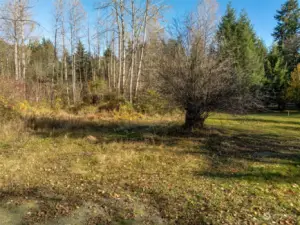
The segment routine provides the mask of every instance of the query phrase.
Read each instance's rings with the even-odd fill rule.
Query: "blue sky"
[[[263,39],[267,46],[271,45],[273,41],[272,35],[271,35],[276,24],[276,21],[274,20],[274,16],[276,12],[286,0],[231,0],[233,6],[239,14],[242,9],[246,10],[252,23],[257,35]],[[40,23],[42,27],[37,34],[41,36],[51,37],[53,20],[52,18],[53,8],[52,0],[34,0],[34,10],[33,15],[36,20]],[[198,0],[165,0],[163,1],[171,7],[167,10],[165,14],[167,20],[170,20],[194,9],[197,4]],[[94,3],[98,0],[82,0],[83,5],[90,16],[90,19],[94,14]],[[219,4],[219,12],[220,18],[224,13],[227,5],[230,0],[218,0]]]

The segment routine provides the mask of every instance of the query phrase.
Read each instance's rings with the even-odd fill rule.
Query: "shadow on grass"
[[[250,160],[262,160],[270,158],[287,159],[299,163],[300,151],[300,147],[298,142],[296,143],[291,142],[289,139],[285,139],[277,135],[265,134],[239,133],[231,136],[211,135],[207,140],[206,146],[210,152],[215,153],[221,156],[239,158],[239,157]]]
[[[300,148],[299,141],[294,142],[289,139],[285,139],[279,136],[273,135],[246,133],[237,133],[239,134],[229,136],[211,135],[206,141],[205,147],[208,158],[211,161],[209,170],[202,172],[197,172],[196,175],[214,178],[229,179],[240,179],[259,182],[266,182],[270,181],[290,183],[295,182],[300,182]]]
[[[211,172],[203,172],[205,173],[200,173],[197,175],[216,178],[229,179],[241,179],[258,182],[264,181],[275,181],[282,182],[282,181],[286,182],[291,183],[295,182],[295,177],[284,176],[281,174],[277,172],[260,172],[254,173],[256,172],[248,173],[239,172],[233,173]],[[299,174],[296,179],[300,178]]]
[[[274,126],[274,128],[286,130],[299,131],[300,134],[300,126],[296,127],[292,126]]]
[[[87,137],[89,135],[93,135],[98,138],[99,142],[96,143],[125,142],[144,142],[148,144],[152,144],[159,145],[163,143],[171,146],[176,145],[177,141],[190,136],[190,134],[184,131],[181,126],[167,123],[158,124],[154,124],[127,122],[112,122],[102,121],[96,122],[88,121],[84,121],[77,119],[63,119],[49,118],[43,117],[45,118],[32,118],[28,119],[26,125],[33,130],[34,130],[35,134],[43,138],[54,137],[62,137],[66,135],[70,138],[78,139]]]
[[[210,163],[211,167],[207,171],[195,173],[198,176],[204,176],[214,178],[226,178],[251,180],[285,182],[300,182],[300,145],[299,140],[293,140],[287,137],[263,133],[255,133],[215,127],[189,133],[184,132],[182,128],[178,125],[162,124],[122,123],[112,123],[104,121],[97,122],[93,122],[77,120],[66,120],[51,118],[33,118],[28,120],[27,126],[33,129],[38,136],[45,137],[59,137],[68,134],[68,137],[76,139],[85,137],[90,134],[95,135],[99,139],[98,143],[122,142],[131,142],[146,143],[152,145],[157,145],[176,146],[179,141],[186,139],[190,140],[202,146],[197,150],[187,150],[176,152],[179,154],[197,154],[206,156]],[[253,170],[250,165],[254,163],[258,163],[269,167],[259,170]],[[249,121],[279,123],[281,121],[259,119],[245,119]],[[282,171],[276,170],[276,166],[282,167]],[[241,119],[235,119],[235,121],[246,121]],[[289,121],[284,123],[295,123]]]

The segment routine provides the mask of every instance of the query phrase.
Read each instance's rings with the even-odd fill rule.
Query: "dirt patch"
[[[108,216],[103,208],[98,205],[91,202],[87,202],[82,205],[83,206],[77,207],[77,209],[70,213],[70,215],[63,217],[55,219],[47,224],[48,225],[61,225],[70,224],[74,225],[87,224],[90,219],[91,221],[91,218],[99,217],[103,218],[103,219],[108,217]]]
[[[27,202],[21,202],[17,200],[9,200],[0,204],[0,217],[1,225],[17,225],[22,224],[23,218],[25,216],[30,214],[32,209],[33,210],[34,210],[38,208],[37,202],[28,200]]]

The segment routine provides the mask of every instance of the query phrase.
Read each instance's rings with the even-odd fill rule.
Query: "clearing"
[[[0,137],[0,220],[2,225],[35,224],[184,224],[300,224],[300,114],[295,112],[290,115],[277,113],[242,116],[229,116],[225,114],[214,114],[207,122],[206,130],[196,131],[191,135],[181,132],[180,125],[183,119],[177,116],[151,117],[125,121],[97,116],[56,116],[50,115],[32,119],[24,125],[18,122],[3,124]]]

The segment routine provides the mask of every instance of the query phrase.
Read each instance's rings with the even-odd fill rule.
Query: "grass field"
[[[173,224],[300,224],[300,113],[285,114],[275,113],[243,116],[229,116],[225,114],[216,114],[207,120],[205,131],[195,131],[191,134],[183,133],[180,128],[183,118],[179,116],[153,117],[124,121],[98,116],[47,116],[35,118],[24,124],[20,122],[3,123],[0,137],[0,225],[23,224]]]

